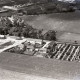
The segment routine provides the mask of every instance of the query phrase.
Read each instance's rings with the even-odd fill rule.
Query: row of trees
[[[6,18],[1,18],[1,24],[2,24],[2,27],[0,28],[0,34],[6,35],[8,34],[12,36],[17,36],[20,37],[23,36],[27,38],[45,39],[45,40],[56,40],[56,32],[54,30],[49,30],[49,31],[47,31],[45,34],[43,29],[39,30],[39,29],[34,28],[30,25],[27,24],[25,25],[24,20],[22,20],[21,18],[17,18],[17,19],[15,19],[13,18],[13,21],[10,20],[7,16]],[[44,34],[43,33],[44,33]]]

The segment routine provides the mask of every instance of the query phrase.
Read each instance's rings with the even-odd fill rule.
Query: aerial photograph
[[[0,80],[80,80],[80,0],[0,0]]]

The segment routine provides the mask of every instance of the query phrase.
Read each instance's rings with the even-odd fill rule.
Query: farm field
[[[22,17],[25,21],[25,23],[27,23],[31,25],[35,28],[48,30],[52,30],[52,29],[61,32],[59,31],[66,32],[71,32],[76,33],[80,33],[80,11],[75,11],[77,12],[73,12],[61,13],[55,13],[49,14],[45,15],[47,14],[37,15],[24,15],[19,17]],[[7,13],[0,13],[0,16],[8,16],[12,14],[9,12]]]
[[[3,69],[0,68],[0,80],[58,80],[56,79],[48,78],[44,77],[31,75],[17,72],[7,70]]]
[[[30,23],[28,24],[32,25],[37,28],[42,29],[42,28],[45,29],[52,30],[53,29],[59,31],[64,31],[69,32],[80,33],[80,11],[77,11],[75,12],[71,13],[73,12],[69,13],[57,13],[49,14],[45,15],[47,14],[41,15],[39,15],[35,16],[37,15],[31,16],[30,15],[28,16],[29,15],[25,16],[26,15],[22,16],[24,20],[25,18],[25,22]]]
[[[29,57],[28,55],[24,55],[12,53],[6,53],[4,52],[0,54],[0,80],[77,80],[75,79],[79,80],[80,78],[80,74],[79,76],[80,71],[79,68],[80,64],[79,62],[75,62],[61,61],[52,59],[48,59],[35,57]],[[68,68],[67,66],[68,64]]]
[[[79,37],[78,39],[80,32],[80,11],[75,11],[77,12],[73,12],[69,13],[71,12],[65,13],[57,13],[49,14],[45,15],[47,14],[41,15],[33,15],[35,16],[31,15],[33,16],[27,15],[28,16],[25,15],[21,17],[24,19],[25,19],[25,23],[27,23],[31,25],[35,28],[42,29],[43,28],[45,30],[52,30],[52,29],[57,31],[58,33],[57,34],[57,38],[61,40],[60,37],[60,36],[64,37],[62,39],[64,40],[66,36],[61,36],[65,34],[68,36],[70,36],[67,38],[71,38],[71,37],[73,38],[73,41],[72,40],[71,39],[72,43],[74,41],[76,40],[80,41],[78,40],[80,40]],[[78,37],[75,37],[74,38],[72,37],[74,35],[75,36],[74,34],[76,34],[76,36],[78,36]],[[68,35],[66,34],[70,33],[73,35],[71,36],[72,35]],[[71,40],[69,39],[66,38],[67,41],[70,41]]]
[[[30,57],[27,55],[25,57],[25,55],[10,53],[5,53],[5,52],[0,54],[0,80],[53,80],[53,78],[55,78],[54,80],[58,80],[58,79],[63,80],[79,80],[80,75],[79,74],[80,72],[79,67],[80,69],[79,65],[80,65],[79,63],[63,61],[53,60],[52,59],[50,60],[40,58]],[[27,16],[25,15],[21,17],[24,19],[25,19],[25,24],[27,23],[31,25],[35,28],[42,29],[42,28],[46,30],[52,30],[52,29],[57,31],[57,36],[58,40],[70,42],[74,42],[75,40],[79,42],[80,42],[80,34],[79,36],[80,32],[80,11],[77,11],[73,13],[56,13],[45,15],[46,14],[42,15],[38,15],[34,16],[27,15]],[[49,78],[45,78],[45,77],[53,77]],[[5,14],[0,14],[3,15]],[[68,68],[67,66],[68,64]],[[41,77],[42,75],[43,77]]]
[[[27,23],[31,25],[35,28],[47,30],[52,30],[52,29],[57,31],[57,37],[60,41],[61,40],[63,39],[64,41],[66,36],[61,36],[66,34],[68,37],[69,38],[66,38],[67,42],[70,41],[71,37],[72,37],[71,43],[72,42],[76,40],[80,41],[78,40],[80,40],[79,37],[78,39],[79,36],[78,35],[80,34],[80,11],[75,11],[77,12],[73,12],[61,13],[55,13],[49,14],[45,15],[47,14],[37,15],[27,15],[19,16],[25,20],[25,25]],[[1,13],[0,16],[4,16],[7,15],[5,16],[12,14],[10,13]],[[75,33],[78,37],[76,37],[73,38],[71,35],[72,35],[76,36],[74,35]],[[70,35],[67,34],[70,33],[72,34]]]
[[[63,34],[59,37],[57,38],[61,41],[68,42],[73,42],[73,44],[75,40],[76,41],[80,44],[80,34],[70,33],[65,33]]]

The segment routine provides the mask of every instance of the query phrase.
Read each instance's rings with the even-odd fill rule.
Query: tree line
[[[2,16],[1,21],[0,34],[5,35],[9,34],[10,36],[14,36],[23,37],[21,36],[28,38],[34,38],[38,39],[51,40],[56,40],[56,31],[52,30],[49,30],[44,33],[44,30],[42,29],[38,29],[34,28],[30,25],[29,24],[25,24],[23,19],[19,18],[15,19],[13,17],[13,21],[8,18],[9,17],[5,17],[3,18]]]

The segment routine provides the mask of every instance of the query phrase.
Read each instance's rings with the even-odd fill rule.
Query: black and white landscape
[[[80,0],[0,0],[0,80],[79,80],[80,78],[80,66],[79,61],[80,63]]]

